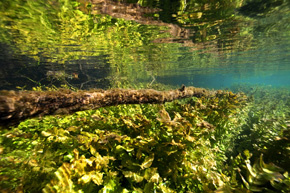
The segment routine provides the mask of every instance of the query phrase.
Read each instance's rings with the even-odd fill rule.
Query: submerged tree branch
[[[0,120],[2,125],[13,124],[25,119],[39,115],[60,114],[69,114],[78,111],[92,109],[96,109],[102,107],[123,104],[134,104],[157,103],[163,103],[179,99],[190,97],[212,96],[216,94],[216,91],[212,91],[201,88],[189,87],[182,86],[180,89],[165,91],[158,91],[151,89],[136,90],[130,89],[95,90],[87,91],[78,91],[76,92],[68,90],[50,91],[0,91]]]

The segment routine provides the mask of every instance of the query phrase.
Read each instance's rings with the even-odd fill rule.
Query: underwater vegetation
[[[35,107],[19,113],[19,117],[34,113],[43,115],[52,114],[51,109],[61,111],[63,106],[49,106],[58,100],[63,105],[65,101],[72,104],[63,107],[70,110],[64,113],[78,112],[71,115],[58,115],[27,119],[16,126],[0,127],[0,192],[135,192],[178,192],[290,192],[289,162],[290,154],[290,105],[289,90],[240,85],[233,91],[216,92],[212,95],[197,94],[199,96],[169,102],[162,97],[164,104],[123,104],[109,107],[100,101],[95,102],[96,110],[89,105],[80,107],[77,102],[87,103],[87,95],[75,96],[70,99],[58,97],[72,93],[47,89],[52,93],[60,92],[58,96],[43,94],[49,100],[43,101],[44,113]],[[106,88],[117,88],[109,94],[126,102],[128,96],[119,95],[119,91],[143,80],[147,84],[141,88],[152,88],[156,77],[168,75],[171,70],[194,66],[198,69],[207,69],[218,64],[215,56],[219,55],[227,58],[236,50],[252,50],[254,45],[272,48],[272,42],[277,40],[278,32],[282,31],[284,39],[289,41],[289,17],[281,18],[278,13],[285,14],[289,13],[289,3],[285,0],[234,0],[218,1],[180,0],[170,8],[162,7],[162,12],[147,12],[163,21],[147,20],[126,19],[130,14],[115,18],[108,13],[104,15],[97,12],[97,6],[102,0],[87,1],[53,0],[17,0],[0,2],[0,43],[17,57],[24,56],[31,59],[28,65],[35,67],[29,70],[34,74],[36,67],[41,67],[42,78],[20,72],[21,78],[33,82],[33,86],[37,86],[35,95],[41,95],[44,80],[48,80],[50,86],[59,83],[67,89],[88,88],[102,79],[108,81]],[[132,1],[133,15],[155,1],[149,0],[136,1]],[[14,107],[1,103],[6,99],[0,97],[0,121],[11,115],[1,113],[3,109],[13,114]],[[19,103],[19,92],[0,91],[15,98],[6,104]],[[28,94],[20,106],[25,107],[35,99]],[[256,42],[254,36],[261,36],[260,29],[266,29],[265,39]],[[29,89],[26,82],[17,80],[18,89]],[[83,61],[90,57],[94,62],[78,66],[75,62]],[[89,71],[105,72],[106,76],[97,77]],[[12,72],[7,65],[0,74],[3,76]],[[201,54],[206,43],[212,45],[209,50]],[[188,89],[183,87],[175,91],[181,95]],[[272,12],[277,20],[272,23],[268,17]],[[218,41],[222,37],[232,37],[231,41]],[[106,1],[108,7],[113,6],[118,2]],[[156,101],[154,91],[150,90],[149,95]],[[255,25],[258,21],[256,17],[262,18],[260,25]],[[165,12],[171,13],[167,19]],[[125,3],[120,1],[121,8]],[[102,71],[103,66],[109,69]],[[153,6],[147,10],[155,10]],[[13,84],[6,80],[7,85]],[[283,46],[283,52],[288,51]]]
[[[289,93],[274,91],[275,95],[271,95],[271,89],[259,89],[253,91],[249,89],[252,94],[264,96],[263,101],[269,100],[273,102],[264,104],[265,111],[270,111],[268,107],[277,108],[271,110],[279,113],[269,115],[272,120],[278,119],[279,124],[274,121],[270,123],[263,119],[263,113],[255,108],[260,99],[254,100],[244,94],[235,94],[229,91],[214,96],[198,98],[194,97],[161,104],[143,104],[121,105],[77,112],[72,115],[57,115],[25,120],[17,126],[1,130],[0,173],[1,192],[123,192],[289,192],[289,168],[286,164],[289,160],[289,126],[287,122],[289,110]],[[280,106],[272,105],[276,102],[281,102]],[[273,156],[273,148],[279,157]],[[283,97],[288,100],[282,100],[278,97]],[[274,101],[273,96],[277,97]]]

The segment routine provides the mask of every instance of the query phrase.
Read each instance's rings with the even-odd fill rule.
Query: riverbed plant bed
[[[254,119],[250,112],[254,107],[253,102],[243,94],[235,94],[231,92],[222,92],[212,97],[191,98],[160,104],[121,105],[77,112],[72,115],[63,115],[47,116],[40,118],[28,119],[17,126],[1,130],[0,167],[0,192],[137,192],[234,192],[249,192],[259,190],[277,190],[286,192],[289,181],[287,170],[263,161],[262,152],[267,156],[267,151],[262,151],[254,145],[246,151],[247,144],[236,145],[237,140],[244,141],[252,139],[245,137],[245,126]],[[289,143],[286,130],[288,126],[279,129],[277,136],[271,143],[264,142],[266,147],[272,148],[283,142],[281,149],[283,159],[287,159],[286,153]],[[261,128],[262,124],[257,128],[253,123],[248,128],[250,135]],[[263,139],[257,132],[256,140]]]

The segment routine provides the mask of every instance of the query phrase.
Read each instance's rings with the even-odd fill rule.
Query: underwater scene
[[[0,0],[0,193],[35,193],[71,193],[75,192],[122,193],[250,193],[260,192],[267,193],[290,193],[290,2],[285,0],[76,0]]]

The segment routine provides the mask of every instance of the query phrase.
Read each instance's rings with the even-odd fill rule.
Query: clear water
[[[171,4],[166,1],[135,1],[121,2],[109,1],[105,6],[104,1],[87,1],[83,0],[75,1],[52,0],[20,1],[11,2],[5,1],[1,2],[0,31],[0,89],[31,89],[38,86],[59,86],[64,85],[80,89],[120,87],[132,87],[142,85],[149,87],[157,83],[175,86],[182,85],[220,89],[230,88],[234,85],[243,83],[269,85],[276,87],[290,86],[290,6],[288,1],[262,1],[232,1],[228,4],[223,4],[218,1],[208,3],[196,1],[179,1]]]
[[[71,160],[74,145],[87,156],[84,146],[98,141],[86,138],[101,133],[100,141],[108,141],[104,138],[119,140],[119,134],[129,132],[124,143],[113,143],[126,149],[137,146],[147,140],[151,131],[136,140],[142,139],[136,146],[133,139],[126,143],[140,126],[146,129],[152,119],[153,132],[163,129],[171,130],[178,135],[177,141],[166,130],[166,137],[156,135],[155,139],[167,147],[176,143],[178,148],[184,156],[196,161],[185,163],[185,159],[172,166],[175,168],[182,164],[188,168],[190,163],[198,175],[192,183],[183,167],[172,172],[184,175],[176,181],[183,181],[181,185],[171,182],[171,170],[164,170],[166,178],[154,174],[149,182],[140,183],[141,174],[156,170],[143,170],[151,166],[153,153],[147,152],[149,148],[134,150],[137,154],[142,153],[142,158],[138,158],[142,171],[136,173],[135,154],[125,166],[117,167],[123,160],[118,160],[112,164],[112,179],[109,175],[104,179],[115,191],[125,184],[133,189],[131,178],[137,176],[138,184],[149,189],[156,180],[167,192],[167,187],[186,188],[196,186],[200,191],[204,186],[207,190],[225,184],[225,191],[232,189],[239,191],[245,178],[252,188],[274,188],[289,185],[289,174],[290,104],[289,91],[280,88],[290,87],[290,0],[282,0],[122,0],[0,0],[0,90],[36,90],[48,88],[63,87],[72,89],[111,88],[143,88],[168,89],[185,85],[205,88],[243,90],[251,100],[245,109],[237,103],[237,99],[230,94],[224,99],[218,96],[208,102],[191,101],[193,107],[174,105],[139,108],[135,111],[133,106],[75,114],[71,117],[54,116],[44,117],[39,120],[27,120],[11,130],[1,130],[0,160],[4,165],[0,183],[20,191],[24,188],[32,192],[39,192],[48,181],[54,171],[65,161]],[[17,117],[18,108],[13,109],[14,105],[0,104],[1,118],[7,119]],[[191,146],[189,155],[179,139],[185,140],[187,144],[198,138],[196,151]],[[242,166],[245,160],[244,153],[248,160],[253,153],[251,160],[264,157],[250,170],[248,161]],[[195,132],[181,132],[183,123],[199,129]],[[58,173],[59,184],[70,184],[66,175]],[[40,101],[40,107],[55,106]],[[134,128],[134,132],[122,130],[126,125],[130,128]],[[88,175],[83,175],[79,180],[86,181]],[[83,187],[93,190],[88,182]],[[97,179],[100,173],[89,175]],[[249,177],[239,178],[247,172]],[[43,180],[36,185],[36,178]],[[272,163],[288,171],[276,168]],[[121,169],[127,169],[128,177]],[[135,163],[134,167],[129,167],[130,162]],[[39,142],[48,142],[43,147]],[[107,150],[101,148],[102,153],[106,154]],[[240,157],[231,161],[238,153]],[[173,129],[178,124],[178,132]],[[169,151],[170,157],[176,153]],[[117,168],[118,178],[114,175]],[[73,188],[82,188],[80,184]],[[179,137],[183,133],[187,137]],[[256,84],[265,86],[255,87]],[[91,152],[97,150],[90,148]]]

